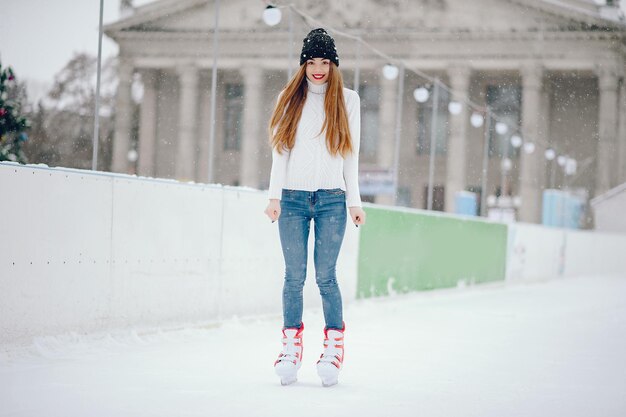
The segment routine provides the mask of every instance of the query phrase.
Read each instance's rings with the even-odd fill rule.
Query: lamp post
[[[289,59],[288,68],[288,79],[292,79],[294,63],[293,54],[294,35],[293,24],[293,12],[290,6],[288,14],[289,26],[289,36],[288,40],[289,44],[288,51],[288,61]]]
[[[547,148],[544,154],[545,158],[545,159],[549,161],[550,165],[550,188],[553,189],[555,185],[555,175],[556,165],[554,164],[554,160],[556,156],[556,153],[554,149],[550,148]]]
[[[94,129],[92,143],[92,170],[97,170],[97,164],[99,140],[99,118],[100,96],[101,68],[102,48],[103,26],[103,6],[104,0],[100,0],[99,29],[98,47],[97,70],[97,77],[95,98]]]
[[[404,66],[401,65],[398,70],[397,66],[395,71],[391,68],[387,66],[387,74],[383,76],[389,79],[394,75],[399,78],[398,83],[395,130],[395,141],[393,169],[393,206],[397,205],[398,180],[399,172],[399,159],[401,135],[401,127],[403,107],[403,96],[405,72]]]
[[[356,46],[356,64],[354,74],[354,79],[353,84],[354,90],[359,94],[360,73],[361,48],[361,46],[360,38],[356,40],[357,45]]]
[[[482,171],[481,194],[481,202],[480,211],[481,216],[486,216],[487,192],[488,167],[489,145],[489,138],[491,126],[491,112],[488,106],[486,110],[485,121],[485,126],[483,140],[483,154]]]
[[[208,183],[212,183],[213,179],[213,160],[215,137],[215,121],[216,105],[217,73],[218,51],[219,41],[218,43],[219,17],[219,8],[220,4],[219,0],[215,0],[214,34],[213,45],[213,62],[212,73],[211,96],[210,126],[209,145],[208,158],[209,156],[208,167]]]
[[[502,198],[505,194],[505,184],[506,180],[507,172],[510,167],[510,161],[508,158],[508,140],[504,140],[504,149],[502,149],[501,162],[501,174],[500,191],[500,195]],[[497,134],[504,136],[508,131],[508,125],[502,122],[496,122],[495,128]]]
[[[434,167],[437,127],[437,118],[439,98],[439,79],[435,78],[434,82],[431,121],[430,155],[429,168],[429,175],[428,194],[427,209],[432,211],[433,199]]]

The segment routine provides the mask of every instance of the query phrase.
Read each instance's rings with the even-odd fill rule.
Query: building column
[[[143,84],[143,96],[140,109],[139,132],[139,145],[138,174],[144,176],[155,176],[155,157],[156,135],[157,90],[157,70],[146,70],[141,72]]]
[[[198,71],[194,66],[188,65],[178,68],[180,92],[179,99],[179,115],[178,142],[175,167],[176,179],[183,181],[189,181],[194,180],[195,164],[195,151],[194,140],[196,132],[197,97]]]
[[[618,148],[617,185],[626,182],[626,78],[623,74],[620,90],[619,108],[618,115],[619,119],[618,130]]]
[[[379,127],[377,149],[377,164],[380,168],[393,169],[395,146],[395,127],[397,100],[397,87],[398,79],[394,80],[388,80],[384,77],[380,77],[380,84],[379,123]],[[375,202],[378,204],[393,205],[393,195],[383,194],[375,196]]]
[[[555,141],[551,138],[550,131],[550,123],[552,116],[552,97],[553,93],[552,84],[549,82],[545,82],[542,87],[541,100],[542,102],[539,129],[539,137],[542,138],[544,143],[548,144],[552,147],[555,147]],[[548,162],[545,158],[545,150],[536,149],[535,152],[539,152],[539,171],[543,173],[543,184],[542,191],[551,187],[552,169],[556,161]],[[536,148],[539,144],[535,142]],[[519,152],[524,152],[522,148]],[[543,195],[540,196],[543,200]]]
[[[201,182],[208,183],[209,146],[210,134],[211,95],[210,87],[211,83],[211,79],[204,72],[204,76],[200,78],[200,84],[203,86],[210,86],[205,88],[200,87],[199,110],[198,137],[197,150],[198,148],[198,159],[196,167],[196,181]]]
[[[131,92],[133,73],[134,70],[132,64],[125,60],[121,60],[118,69],[118,74],[119,80],[116,95],[116,116],[114,137],[112,155],[112,171],[119,173],[128,173],[128,154],[130,142],[132,123],[132,99]]]
[[[522,84],[522,134],[524,141],[535,143],[535,151],[528,155],[522,148],[520,152],[520,186],[521,206],[519,212],[519,220],[526,222],[539,223],[541,218],[541,204],[542,200],[541,189],[544,175],[543,162],[544,164],[543,148],[538,141],[540,136],[543,68],[537,63],[524,64],[521,70]]]
[[[467,140],[466,142],[468,112],[467,107],[464,103],[464,98],[468,96],[471,70],[468,66],[461,64],[451,66],[448,70],[448,74],[452,91],[452,95],[451,100],[462,103],[461,109],[461,113],[457,115],[450,115],[450,134],[447,146],[447,171],[445,189],[445,212],[455,212],[455,194],[459,191],[464,191],[466,183],[466,152]]]
[[[258,188],[259,186],[261,173],[259,171],[259,153],[260,145],[268,135],[261,129],[264,124],[261,119],[263,76],[263,70],[250,65],[246,65],[240,70],[243,77],[244,85],[244,98],[242,136],[240,166],[240,185]]]
[[[598,138],[596,183],[595,192],[595,196],[602,194],[611,188],[613,181],[613,156],[616,152],[616,148],[618,99],[618,85],[617,66],[612,63],[604,63],[596,65],[596,72],[598,77],[599,95]]]

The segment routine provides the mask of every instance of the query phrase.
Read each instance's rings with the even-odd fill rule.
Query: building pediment
[[[314,18],[302,24],[302,17],[296,14],[293,18],[303,27],[318,26],[322,23],[342,30],[359,31],[364,37],[377,32],[517,32],[599,30],[624,30],[624,25],[595,16],[593,10],[562,6],[570,0],[557,2],[544,0],[352,0],[318,0],[314,1],[297,0],[293,2],[299,10]],[[106,26],[106,33],[115,38],[115,32],[211,32],[214,20],[214,0],[160,0],[137,8],[133,15]],[[262,22],[263,3],[246,0],[221,1],[220,16],[220,29],[228,31],[247,31],[272,30]],[[288,19],[284,18],[277,28],[286,30]]]

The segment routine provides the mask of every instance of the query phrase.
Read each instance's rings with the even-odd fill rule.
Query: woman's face
[[[312,83],[317,84],[322,84],[326,82],[328,78],[329,71],[330,65],[330,60],[323,58],[315,58],[307,60],[306,65],[306,76]]]

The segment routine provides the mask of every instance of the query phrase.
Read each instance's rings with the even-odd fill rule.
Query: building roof
[[[620,194],[626,192],[626,182],[621,184],[594,198],[589,203],[593,206],[600,204],[605,201],[611,199]]]
[[[596,28],[602,28],[622,30],[626,28],[626,24],[623,19],[614,18],[609,15],[601,13],[601,8],[590,0],[507,0],[501,2],[505,7],[507,2],[512,5],[520,6],[529,10],[535,10],[544,15],[552,16]],[[163,19],[195,8],[208,6],[212,7],[213,0],[158,0],[135,8],[133,14],[105,26],[105,31],[110,35],[115,32],[125,30],[130,30],[141,27],[157,20]],[[238,0],[231,0],[225,5],[231,6]],[[259,18],[261,17],[262,3],[259,7]],[[211,27],[212,22],[207,22],[207,28]],[[377,6],[372,0],[372,5]]]

